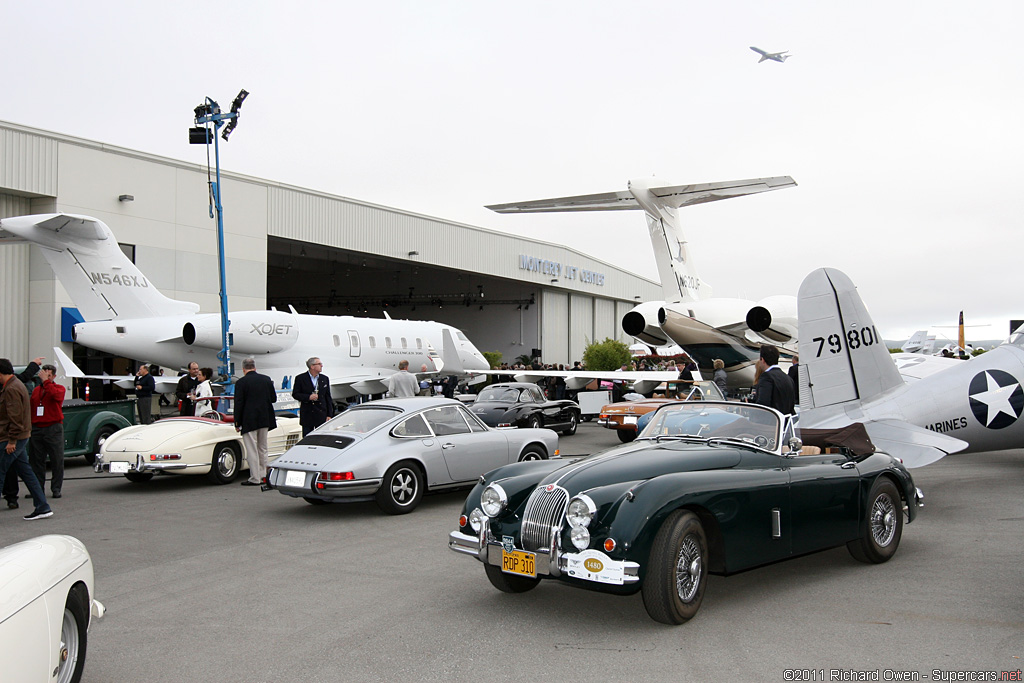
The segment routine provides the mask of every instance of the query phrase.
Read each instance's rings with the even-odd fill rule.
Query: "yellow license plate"
[[[535,554],[528,552],[516,550],[509,552],[502,549],[502,571],[508,573],[536,578],[535,559]]]

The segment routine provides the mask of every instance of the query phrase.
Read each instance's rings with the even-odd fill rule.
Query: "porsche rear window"
[[[348,410],[336,416],[320,427],[316,431],[320,433],[342,432],[361,433],[366,433],[393,419],[400,414],[400,410],[387,408],[364,408],[356,407]]]

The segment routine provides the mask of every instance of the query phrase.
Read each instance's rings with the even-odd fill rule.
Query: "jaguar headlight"
[[[596,512],[596,505],[590,497],[584,494],[580,494],[573,498],[568,505],[566,513],[566,519],[571,527],[588,527]]]
[[[504,509],[507,503],[507,495],[503,489],[499,485],[492,483],[486,487],[482,493],[480,502],[483,512],[489,517],[494,518]]]
[[[584,550],[589,547],[591,538],[589,531],[585,527],[579,526],[574,526],[570,531],[570,539],[573,545],[579,550]]]
[[[479,532],[483,525],[488,518],[480,508],[474,508],[472,512],[470,513],[468,522],[470,527],[472,528],[474,532]]]

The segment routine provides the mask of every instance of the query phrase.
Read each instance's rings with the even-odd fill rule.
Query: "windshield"
[[[711,403],[691,403],[669,404],[660,408],[640,434],[639,438],[655,438],[665,436],[691,436],[703,438],[724,438],[744,440],[763,448],[774,450],[779,442],[780,422],[777,413],[760,406],[735,402]]]
[[[490,402],[513,403],[517,401],[519,396],[519,389],[504,387],[492,386],[481,391],[476,400],[478,402]]]
[[[366,433],[393,419],[402,412],[391,408],[366,408],[356,407],[345,411],[330,420],[315,431],[320,434],[341,432],[358,433]]]

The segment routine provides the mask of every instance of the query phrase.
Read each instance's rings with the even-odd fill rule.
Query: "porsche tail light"
[[[330,481],[334,482],[339,481],[347,481],[354,480],[354,476],[353,472],[320,472],[319,477],[320,481]]]
[[[511,427],[513,423],[505,422],[503,423],[498,423],[497,427],[501,428],[502,427]]]

